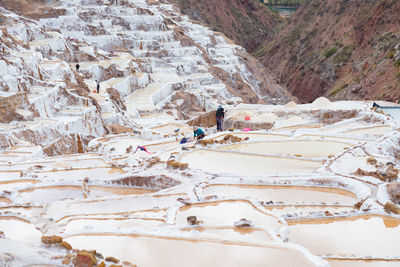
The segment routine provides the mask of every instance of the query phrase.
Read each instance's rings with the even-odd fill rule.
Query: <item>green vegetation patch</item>
[[[334,48],[327,49],[324,54],[325,58],[328,58],[335,54],[337,52],[337,48],[336,47],[332,47]]]
[[[395,67],[400,67],[400,58],[398,59],[394,62]]]
[[[344,84],[343,85],[332,90],[329,94],[329,96],[336,96],[339,92],[348,87],[348,83],[347,85],[346,83]]]
[[[355,45],[353,43],[352,45],[344,46],[341,51],[341,52],[336,55],[333,60],[335,64],[336,63],[345,63],[349,61],[352,55],[353,50],[355,49]]]

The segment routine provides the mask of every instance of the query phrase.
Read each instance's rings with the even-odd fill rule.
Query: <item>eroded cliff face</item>
[[[333,1],[318,0],[305,2],[290,20],[287,26],[283,28],[275,38],[264,43],[255,53],[256,57],[260,58],[264,65],[271,69],[279,76],[282,83],[287,86],[289,90],[303,102],[310,102],[320,96],[326,96],[332,99],[370,99],[395,100],[399,98],[400,80],[400,16],[400,2],[393,0],[365,1],[355,0],[349,1],[337,0]]]
[[[277,14],[272,12],[264,5],[257,0],[171,0],[177,4],[184,14],[195,20],[201,21],[207,25],[212,29],[223,33],[238,44],[242,45],[250,53],[254,52],[257,47],[263,43],[265,39],[271,36],[273,29],[283,21]]]

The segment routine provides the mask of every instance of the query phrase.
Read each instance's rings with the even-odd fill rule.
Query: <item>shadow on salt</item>
[[[383,216],[366,215],[346,218],[303,220],[298,220],[288,221],[289,227],[289,241],[306,247],[310,249],[311,253],[318,255],[331,255],[341,257],[355,257],[359,258],[364,257],[379,258],[383,258],[399,257],[398,241],[400,238],[400,219]]]

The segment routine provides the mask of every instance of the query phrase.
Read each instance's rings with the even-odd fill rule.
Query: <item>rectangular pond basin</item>
[[[168,238],[137,236],[133,235],[128,236],[108,235],[81,235],[70,237],[65,239],[73,248],[84,249],[94,249],[106,256],[113,256],[123,261],[127,261],[142,267],[168,267],[173,266],[178,267],[189,266],[193,267],[216,266],[265,266],[267,262],[271,266],[279,266],[283,267],[296,266],[313,266],[311,262],[298,252],[293,250],[277,247],[255,246],[251,246],[240,244],[192,240],[175,238]]]
[[[352,146],[347,143],[332,141],[308,140],[295,140],[293,141],[282,141],[262,142],[242,144],[236,144],[225,146],[219,147],[222,149],[253,153],[268,154],[298,155],[311,158],[326,157],[330,155],[334,155],[340,152],[345,148]]]
[[[81,186],[47,186],[45,187],[39,187],[27,189],[19,191],[18,201],[25,203],[29,202],[34,203],[49,203],[65,199],[84,199],[83,191]],[[156,191],[140,188],[118,187],[112,187],[92,186],[88,185],[89,193],[87,196],[89,199],[120,195],[136,195],[141,194],[152,193]]]
[[[400,251],[398,246],[400,238],[400,220],[391,217],[375,216],[372,215],[368,216],[361,216],[348,218],[332,219],[288,221],[289,227],[289,242],[297,243],[310,249],[311,253],[318,255],[330,255],[346,257],[362,257],[381,258],[400,257]]]
[[[255,198],[260,201],[268,201],[288,203],[298,203],[319,204],[323,203],[327,204],[331,204],[354,205],[357,201],[357,197],[351,192],[345,190],[323,187],[289,186],[249,185],[217,184],[215,185],[209,185],[204,188],[203,194],[208,195],[214,195],[226,197],[241,198]]]
[[[111,167],[98,167],[94,168],[86,168],[66,170],[54,171],[50,171],[38,172],[37,174],[39,178],[45,178],[53,180],[67,180],[69,181],[74,180],[78,180],[80,181],[87,177],[90,179],[102,180],[106,180],[110,178],[116,177],[120,175],[125,173],[125,171],[119,168]]]
[[[278,157],[270,157],[258,155],[251,155],[245,154],[201,149],[196,151],[182,154],[181,163],[188,163],[190,168],[201,169],[201,170],[216,173],[226,173],[240,175],[246,175],[250,176],[257,175],[282,174],[282,173],[289,174],[311,173],[323,165],[318,161],[308,161],[303,159],[299,159]]]
[[[188,226],[187,217],[192,216],[196,216],[198,220],[203,221],[204,226],[233,226],[235,222],[243,218],[250,220],[255,225],[279,229],[281,225],[277,218],[262,211],[251,204],[250,202],[238,200],[236,201],[220,201],[197,204],[181,207],[176,217],[176,225]]]

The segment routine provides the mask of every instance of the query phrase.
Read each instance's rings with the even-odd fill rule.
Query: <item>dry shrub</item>
[[[121,262],[117,259],[113,257],[110,256],[105,258],[106,261],[110,261],[114,263],[118,263]]]
[[[160,158],[158,157],[151,157],[151,158],[146,160],[147,166],[149,168],[159,163],[161,163],[160,160]]]
[[[366,200],[367,199],[363,199],[358,202],[354,204],[354,208],[360,210],[361,206],[363,205]]]
[[[367,162],[368,164],[373,165],[377,164],[377,160],[373,157],[369,157],[367,160]]]
[[[62,238],[63,237],[54,235],[52,236],[42,236],[41,241],[45,244],[55,244],[60,243],[62,242]]]
[[[167,164],[168,166],[173,168],[174,169],[180,169],[182,170],[188,168],[188,164],[186,163],[181,163],[174,160],[169,160],[171,161],[167,161]]]
[[[396,182],[387,185],[387,191],[390,196],[392,201],[397,204],[400,204],[400,182]]]
[[[391,182],[397,179],[398,175],[398,170],[393,167],[394,166],[389,166],[386,172],[370,171],[366,171],[359,168],[354,172],[355,175],[360,176],[371,176],[376,178],[382,181],[387,182]]]
[[[387,202],[384,206],[385,211],[388,213],[400,214],[400,207],[390,202]]]

